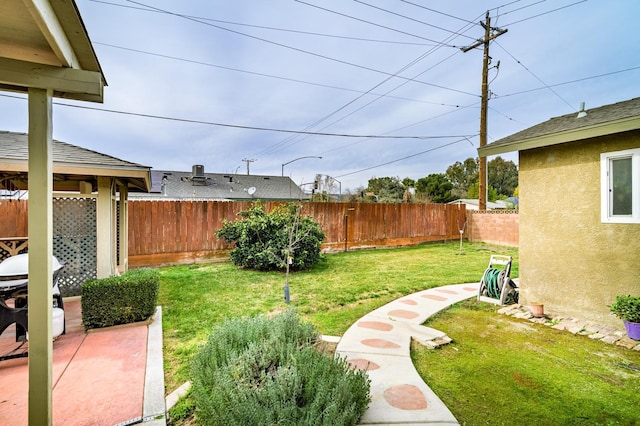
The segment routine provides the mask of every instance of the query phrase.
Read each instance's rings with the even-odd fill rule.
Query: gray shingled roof
[[[489,144],[484,147],[478,149],[479,155],[484,156],[497,154],[580,140],[625,131],[640,129],[640,97],[629,100],[586,110],[586,116],[578,119],[578,113],[573,113],[553,118]]]
[[[152,187],[150,193],[144,193],[130,194],[130,199],[145,200],[149,199],[158,200],[256,200],[305,200],[309,198],[289,177],[256,175],[205,173],[195,178],[193,172],[151,170]]]
[[[149,179],[148,175],[150,167],[131,162],[77,146],[64,142],[52,140],[52,160],[55,175],[57,169],[63,167],[67,170],[72,169],[76,172],[65,172],[66,175],[74,175],[79,180],[78,176],[116,176],[128,180],[133,185],[132,190],[141,189],[145,190]],[[17,173],[27,174],[28,154],[28,134],[4,131],[0,131],[0,163],[11,165],[10,173],[0,169],[0,175],[8,177]]]
[[[149,168],[149,167],[127,161],[114,157],[57,140],[52,140],[52,157],[54,164],[58,163],[66,165],[81,165],[86,166],[131,169]],[[21,161],[19,160],[27,161],[28,157],[28,134],[4,131],[0,131],[0,161]]]

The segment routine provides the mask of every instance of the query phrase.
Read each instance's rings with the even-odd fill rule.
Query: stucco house
[[[135,194],[130,194],[130,200],[155,200],[176,201],[181,200],[204,201],[250,201],[254,200],[273,201],[293,201],[308,200],[309,196],[302,191],[288,176],[249,175],[226,173],[207,173],[202,165],[194,165],[191,172],[154,170],[151,171],[151,189],[149,193],[140,192]]]
[[[620,328],[622,322],[610,314],[608,306],[618,294],[640,295],[640,144],[640,97],[629,100],[554,118],[482,147],[477,151],[483,157],[517,151],[519,155],[520,277],[521,303],[542,302],[548,310]]]

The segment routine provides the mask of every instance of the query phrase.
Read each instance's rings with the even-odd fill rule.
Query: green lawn
[[[291,304],[296,307],[302,318],[312,322],[323,335],[340,335],[362,315],[401,296],[435,286],[479,281],[487,265],[491,254],[514,255],[513,276],[518,277],[517,249],[464,243],[461,255],[458,241],[405,248],[369,250],[327,255],[326,260],[316,265],[312,270],[293,274],[290,278]],[[285,275],[278,272],[266,273],[239,269],[230,263],[182,266],[162,268],[159,302],[163,309],[164,356],[167,393],[171,392],[188,379],[188,371],[191,357],[199,346],[207,339],[212,326],[225,318],[276,312],[286,308],[283,290]]]
[[[454,341],[438,350],[429,350],[414,344],[412,348],[412,357],[417,369],[425,381],[452,411],[461,424],[532,425],[640,425],[640,353],[542,325],[497,314],[494,305],[468,300],[438,314],[424,324],[447,333]]]
[[[454,339],[453,343],[434,351],[413,344],[412,355],[416,367],[426,382],[443,400],[462,424],[543,425],[640,425],[640,353],[496,313],[495,305],[468,300],[440,313],[425,324],[445,332]],[[512,277],[518,277],[518,249],[465,243],[460,254],[458,241],[407,248],[371,250],[326,255],[326,260],[309,271],[293,274],[290,279],[291,301],[303,318],[313,323],[322,334],[339,335],[364,314],[398,297],[434,286],[479,281],[492,253],[514,256]],[[212,326],[225,318],[278,312],[286,308],[283,292],[284,273],[263,273],[239,269],[229,263],[161,268],[160,303],[163,309],[164,350],[166,389],[171,392],[187,380],[191,357],[208,336]]]

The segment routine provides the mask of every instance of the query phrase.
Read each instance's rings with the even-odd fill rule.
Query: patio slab
[[[153,320],[131,324],[94,330],[86,334],[81,322],[80,300],[65,301],[66,334],[59,336],[53,343],[53,363],[52,368],[53,390],[53,425],[110,425],[140,423],[146,421],[159,421],[164,425],[164,383],[162,375],[161,334],[154,330],[161,329],[161,317],[159,311]],[[0,424],[28,425],[28,357],[0,361],[0,375],[2,382],[0,389]],[[19,345],[15,340],[14,330],[10,327],[0,337],[0,354],[4,354]],[[160,387],[153,392],[147,389],[147,398],[145,402],[145,387]],[[145,406],[157,411],[152,413]],[[22,349],[28,349],[27,342]]]

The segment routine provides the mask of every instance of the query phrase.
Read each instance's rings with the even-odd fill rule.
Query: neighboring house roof
[[[289,177],[214,173],[205,173],[202,167],[197,172],[195,169],[191,172],[151,170],[152,188],[150,193],[131,194],[130,199],[147,200],[224,200],[228,201],[237,200],[305,200],[309,198]]]
[[[147,191],[151,188],[150,167],[134,163],[64,142],[52,140],[52,155],[54,179],[54,190],[64,191],[77,190],[78,182],[83,181],[94,182],[97,176],[116,177],[127,182],[130,191]],[[11,189],[27,189],[28,163],[28,134],[0,131],[0,188]]]
[[[488,210],[499,209],[507,209],[511,207],[506,202],[501,200],[497,200],[499,201],[493,202],[486,201],[486,207]],[[447,204],[464,204],[473,208],[477,209],[479,205],[479,199],[459,199],[450,202]]]
[[[583,114],[573,113],[557,117],[496,141],[478,149],[478,153],[482,157],[510,152],[536,148],[569,142],[578,141],[591,138],[640,129],[640,98],[635,98],[630,100],[603,106],[585,111],[586,115],[578,117]]]

